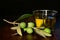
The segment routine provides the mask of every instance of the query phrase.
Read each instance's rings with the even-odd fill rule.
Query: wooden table
[[[56,40],[56,38],[53,34],[53,36],[46,39],[42,37],[35,33],[31,34],[23,33],[23,36],[22,37],[18,35],[16,35],[12,36],[12,33],[13,35],[16,31],[9,29],[14,25],[6,24],[4,27],[0,28],[0,40]]]

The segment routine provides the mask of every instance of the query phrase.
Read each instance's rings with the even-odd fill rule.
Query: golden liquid
[[[35,19],[36,21],[36,27],[39,28],[40,28],[43,23],[43,19]],[[45,19],[44,22],[45,24]]]

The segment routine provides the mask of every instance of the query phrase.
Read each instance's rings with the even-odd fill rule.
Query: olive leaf
[[[46,32],[42,30],[41,31],[45,36],[49,36],[49,37],[53,35],[51,34]]]
[[[20,36],[22,36],[22,32],[20,26],[19,28],[19,24],[18,23],[17,32]]]
[[[17,30],[17,26],[15,27],[11,27],[12,30]]]
[[[35,32],[39,35],[45,38],[47,37],[42,33],[43,32],[39,29],[34,29]]]
[[[18,21],[29,17],[33,16],[33,14],[25,14],[21,16],[15,21]]]
[[[39,35],[45,38],[48,38],[45,36],[50,36],[48,37],[52,36],[52,35],[42,30],[35,28],[34,27],[34,31]]]

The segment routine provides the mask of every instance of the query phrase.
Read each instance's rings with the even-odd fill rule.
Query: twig
[[[2,20],[10,24],[20,24],[15,22],[16,21],[12,22],[8,21],[5,19]]]
[[[18,34],[19,33],[15,33],[13,34],[11,35],[13,36]]]

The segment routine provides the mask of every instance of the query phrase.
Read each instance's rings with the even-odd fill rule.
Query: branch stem
[[[15,22],[16,21],[12,22],[8,21],[5,19],[2,20],[10,24],[20,24]]]

